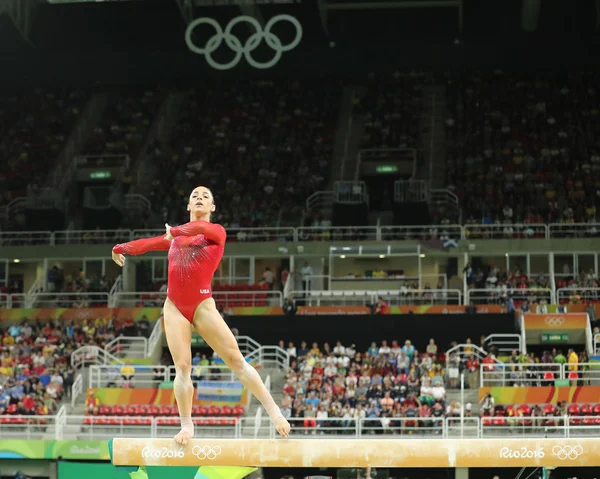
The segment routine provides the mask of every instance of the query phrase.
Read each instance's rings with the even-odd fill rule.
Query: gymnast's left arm
[[[225,243],[226,239],[226,233],[224,228],[220,225],[201,220],[193,221],[180,226],[167,228],[167,234],[174,238],[178,236],[194,236],[199,234],[203,234],[208,239],[213,242],[221,245]]]

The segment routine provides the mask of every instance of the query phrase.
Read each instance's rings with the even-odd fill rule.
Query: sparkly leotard
[[[168,250],[168,285],[167,296],[187,319],[192,322],[197,306],[206,299],[212,296],[211,284],[213,276],[222,258],[226,239],[225,229],[220,225],[202,221],[194,221],[178,227],[171,228],[171,235],[174,240],[167,240],[162,236],[141,239],[117,245],[113,248],[113,252],[118,254],[139,255],[149,251]]]

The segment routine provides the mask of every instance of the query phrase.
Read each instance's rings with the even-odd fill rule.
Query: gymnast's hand
[[[166,222],[165,224],[166,230],[166,234],[164,239],[168,241],[173,240],[173,238],[171,235],[171,226],[169,226]]]
[[[125,257],[124,255],[113,252],[112,253],[112,258],[115,263],[121,267],[123,267],[125,263]]]

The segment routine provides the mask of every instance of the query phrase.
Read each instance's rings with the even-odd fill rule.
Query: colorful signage
[[[532,467],[597,466],[600,455],[600,441],[596,438],[527,438],[515,437],[476,439],[433,439],[413,438],[409,440],[387,439],[359,439],[337,438],[333,441],[329,439],[289,439],[285,440],[204,438],[191,440],[186,448],[176,446],[172,439],[115,438],[113,444],[113,464],[120,466],[140,465],[155,466],[232,466],[277,467],[348,468],[454,468],[475,467],[479,468]]]
[[[170,405],[175,404],[175,397],[172,389],[154,388],[138,388],[134,389],[124,388],[88,388],[88,394],[94,392],[101,405],[129,404],[140,405]],[[211,400],[195,398],[194,404],[201,405],[243,405],[247,403],[247,392],[244,388],[240,395],[236,396],[236,400],[230,401],[231,398],[224,394],[220,400],[215,396],[211,396]],[[219,395],[218,391],[214,393]]]
[[[568,343],[569,339],[569,335],[566,333],[542,333],[541,336],[541,342],[544,343]]]
[[[479,389],[479,399],[481,400],[489,393],[493,395],[496,405],[523,404],[541,404],[550,403],[554,404],[564,401],[568,403],[597,403],[600,396],[600,386],[568,386],[562,387],[549,386],[545,387],[522,387],[518,388],[510,387],[483,387]]]
[[[94,320],[98,318],[109,318],[116,317],[121,320],[130,319],[138,321],[145,317],[150,321],[156,321],[160,316],[163,308],[151,307],[149,308],[47,308],[25,309],[21,308],[15,309],[0,309],[0,321],[18,321],[26,319],[36,321],[61,320]]]
[[[541,330],[546,333],[550,331],[563,330],[570,330],[585,329],[588,325],[589,322],[587,314],[581,313],[567,313],[563,314],[524,314],[523,318],[526,331],[533,330]]]
[[[466,307],[461,305],[425,305],[421,306],[392,306],[387,308],[386,314],[398,315],[407,314],[464,314],[466,310]],[[502,313],[502,307],[498,305],[477,305],[476,308],[478,314],[483,314]]]
[[[95,460],[109,460],[108,446],[107,441],[78,441],[56,440],[0,440],[0,459],[56,459],[60,457],[64,459]]]

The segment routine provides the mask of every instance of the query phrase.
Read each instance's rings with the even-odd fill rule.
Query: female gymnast
[[[194,189],[189,198],[187,209],[190,213],[190,222],[178,227],[170,227],[167,223],[165,235],[137,240],[115,246],[112,251],[112,258],[121,268],[125,262],[124,254],[137,255],[150,251],[168,250],[168,283],[167,298],[164,305],[164,323],[168,345],[176,370],[173,387],[181,421],[181,431],[173,438],[178,444],[185,445],[194,435],[194,425],[191,417],[194,391],[191,375],[191,324],[210,346],[236,374],[244,386],[254,394],[264,407],[280,435],[285,438],[289,436],[290,426],[264,385],[257,371],[246,362],[239,349],[236,339],[218,311],[211,292],[212,279],[223,255],[227,233],[221,225],[210,223],[211,213],[215,211],[214,197],[208,188],[200,186]]]

